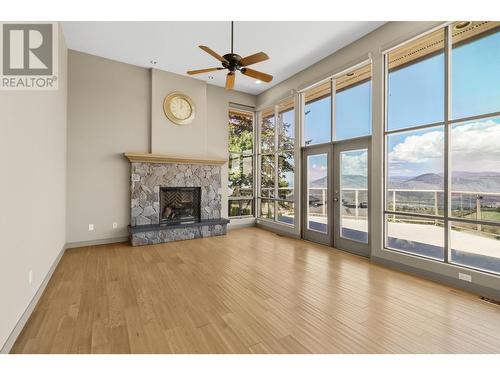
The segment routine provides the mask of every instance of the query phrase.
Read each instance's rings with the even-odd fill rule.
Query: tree
[[[274,189],[275,172],[278,167],[278,185],[281,198],[286,198],[293,191],[287,178],[287,174],[294,171],[293,155],[294,147],[294,138],[289,135],[293,125],[293,121],[286,121],[286,117],[294,115],[294,109],[279,114],[279,120],[275,125],[274,114],[263,119],[261,129],[262,158],[261,163],[261,179],[262,195],[266,196],[265,192]],[[232,196],[238,197],[245,196],[245,189],[251,193],[253,182],[253,172],[252,168],[253,158],[253,116],[237,112],[229,112],[229,149],[230,155],[229,186],[233,191]],[[275,131],[278,131],[278,145],[275,144]],[[278,163],[275,162],[275,154],[278,149]]]
[[[233,191],[233,196],[242,196],[241,188],[251,188],[253,184],[253,175],[251,167],[250,172],[245,173],[244,168],[247,159],[252,164],[253,154],[253,116],[235,112],[230,112],[229,117],[229,149],[230,155],[229,186]],[[237,167],[235,168],[235,162]]]

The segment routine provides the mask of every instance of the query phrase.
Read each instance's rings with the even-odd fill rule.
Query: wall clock
[[[163,104],[164,113],[169,120],[175,124],[180,125],[185,125],[190,123],[194,120],[195,114],[195,107],[192,99],[188,96],[180,92],[173,92],[165,97]]]

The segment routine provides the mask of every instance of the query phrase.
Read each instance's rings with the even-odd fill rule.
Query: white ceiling
[[[187,70],[214,67],[218,66],[218,61],[200,49],[197,45],[206,45],[221,55],[230,52],[230,22],[170,22],[63,22],[63,28],[68,48],[111,59],[143,67],[151,67],[185,75]],[[254,79],[238,74],[235,89],[257,95],[375,29],[385,22],[272,22],[234,22],[234,51],[243,57],[261,51],[266,52],[271,59],[251,66],[253,69],[265,72],[275,76],[271,83],[256,84]],[[221,71],[194,76],[200,79],[219,86],[225,86],[225,73]],[[157,60],[157,65],[150,64],[150,60]]]

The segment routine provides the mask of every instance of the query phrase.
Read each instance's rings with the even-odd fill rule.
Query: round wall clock
[[[173,92],[165,97],[163,105],[164,112],[167,118],[172,122],[178,125],[183,125],[188,124],[192,122],[195,116],[195,108],[192,99],[188,96],[180,92]]]

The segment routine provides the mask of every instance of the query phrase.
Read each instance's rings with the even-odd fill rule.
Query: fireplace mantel
[[[172,156],[165,155],[159,154],[145,153],[125,152],[124,155],[130,162],[149,163],[164,163],[187,164],[216,165],[223,165],[227,160],[215,159],[206,159],[188,158]]]

